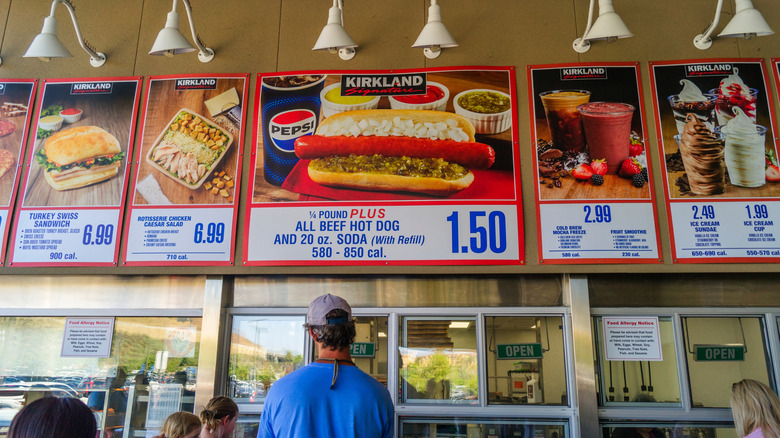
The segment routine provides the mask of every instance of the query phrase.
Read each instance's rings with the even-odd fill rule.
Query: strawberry
[[[628,158],[623,161],[619,170],[619,176],[626,178],[631,178],[642,171],[642,167],[640,163],[634,158]]]
[[[601,175],[603,175],[602,176],[606,174],[608,169],[607,168],[606,160],[604,159],[596,159],[598,160],[593,160],[590,165],[591,168],[594,174]]]
[[[780,182],[780,167],[779,169],[777,165],[769,165],[766,169],[765,174],[766,176],[766,180],[770,182]]]
[[[574,169],[573,169],[571,173],[576,179],[581,180],[589,180],[593,174],[593,171],[589,165],[585,164],[581,164]]]
[[[632,142],[629,147],[629,156],[632,157],[638,156],[642,154],[644,150],[642,144],[640,143],[636,143]]]

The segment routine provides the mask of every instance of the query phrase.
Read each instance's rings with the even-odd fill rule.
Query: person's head
[[[193,438],[199,435],[201,428],[201,420],[195,415],[188,412],[175,412],[166,418],[161,429],[162,435],[165,438]]]
[[[13,419],[8,432],[8,438],[95,438],[97,430],[95,418],[92,412],[83,402],[74,398],[67,398],[45,397],[32,402],[19,411]]]
[[[232,399],[224,396],[217,396],[210,400],[200,414],[200,419],[203,425],[209,432],[214,433],[221,430],[222,436],[228,437],[233,432],[237,418],[238,412],[238,407]]]
[[[761,428],[765,437],[780,437],[780,399],[766,384],[750,379],[745,379],[732,385],[731,407],[736,430],[740,437],[750,433],[757,428]]]
[[[329,294],[315,298],[311,303],[308,310],[306,326],[309,330],[311,335],[321,348],[333,350],[341,350],[350,346],[354,342],[356,335],[355,325],[349,304],[342,298]]]

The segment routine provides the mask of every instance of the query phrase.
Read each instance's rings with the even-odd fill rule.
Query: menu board
[[[243,265],[353,265],[524,264],[516,115],[515,78],[513,67],[451,67],[438,69],[371,71],[284,72],[257,75],[254,143],[243,247]]]
[[[233,261],[243,138],[242,122],[245,117],[248,75],[211,74],[148,77],[140,151],[136,157],[136,175],[131,193],[129,214],[124,235],[123,265],[230,265]]]
[[[38,80],[32,79],[4,79],[0,84],[0,265],[4,263],[5,245],[7,240],[10,222],[9,217],[13,212],[20,176],[21,163],[24,157],[24,147],[28,132],[30,108],[32,104]]]
[[[57,79],[44,80],[37,106],[37,113],[33,129],[37,133],[30,138],[27,169],[22,187],[21,207],[17,207],[9,266],[66,266],[116,265],[118,257],[118,239],[128,180],[127,176],[128,160],[132,156],[133,140],[140,90],[140,77],[119,78]]]
[[[664,158],[664,188],[671,233],[673,261],[681,263],[776,262],[780,259],[780,182],[773,109],[769,99],[766,73],[762,59],[707,59],[703,60],[651,62],[651,77],[657,126],[659,130],[659,152]]]
[[[652,173],[647,153],[647,135],[638,65],[634,63],[611,63],[607,64],[566,64],[528,66],[529,94],[534,165],[540,263],[661,263],[657,217],[652,186]]]

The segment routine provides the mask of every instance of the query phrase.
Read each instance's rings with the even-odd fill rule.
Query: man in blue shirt
[[[350,306],[344,299],[330,294],[317,297],[310,305],[305,326],[317,347],[319,357],[315,362],[284,377],[273,384],[266,397],[257,438],[393,438],[394,408],[388,390],[374,378],[358,369],[351,360],[350,346],[355,340],[356,332]]]

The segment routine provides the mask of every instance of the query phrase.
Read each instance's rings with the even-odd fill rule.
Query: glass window
[[[564,405],[568,404],[566,396],[566,376],[564,352],[562,318],[558,316],[547,317],[527,316],[487,316],[485,320],[487,356],[488,398],[489,404],[541,404]]]
[[[565,421],[505,419],[482,418],[478,419],[438,418],[406,418],[402,417],[400,423],[400,431],[398,436],[404,438],[466,438],[476,437],[495,438],[510,438],[514,437],[525,438],[543,437],[548,438],[568,438],[568,425]]]
[[[232,328],[229,361],[229,394],[236,402],[253,403],[260,403],[264,401],[265,395],[275,381],[282,377],[303,366],[304,338],[304,328],[305,316],[234,316]]]
[[[748,378],[760,381],[771,386],[768,373],[769,361],[766,351],[762,317],[684,317],[683,321],[688,369],[693,407],[717,407],[728,408],[732,383]]]
[[[673,423],[634,422],[633,424],[624,423],[618,424],[602,425],[602,437],[607,438],[629,438],[638,437],[661,438],[738,438],[733,426],[723,425],[700,425]]]
[[[356,337],[351,349],[351,356],[354,363],[364,372],[374,377],[387,388],[388,349],[387,344],[388,318],[385,316],[381,317],[371,316],[360,316],[355,318],[356,326]],[[315,346],[314,359],[318,357]]]
[[[478,404],[478,364],[476,352],[476,329],[475,318],[417,317],[403,317],[400,322],[401,331],[399,351],[399,384],[401,402],[474,404]]]
[[[258,434],[260,415],[247,415],[239,414],[232,438],[257,438]]]
[[[201,318],[169,318],[163,317],[135,318],[129,317],[115,318],[110,358],[80,357],[60,357],[66,317],[0,317],[0,431],[9,424],[14,414],[29,402],[48,396],[80,398],[94,411],[102,437],[145,436],[149,419],[154,417],[148,407],[150,392],[164,384],[175,397],[176,402],[171,411],[193,410],[195,383],[197,372]]]
[[[634,361],[606,360],[605,351],[602,318],[598,317],[594,319],[595,341],[597,345],[598,363],[599,400],[602,405],[608,405],[625,403],[654,405],[662,403],[667,404],[681,405],[680,390],[673,325],[670,317],[659,317],[659,326],[661,346],[662,361]]]

